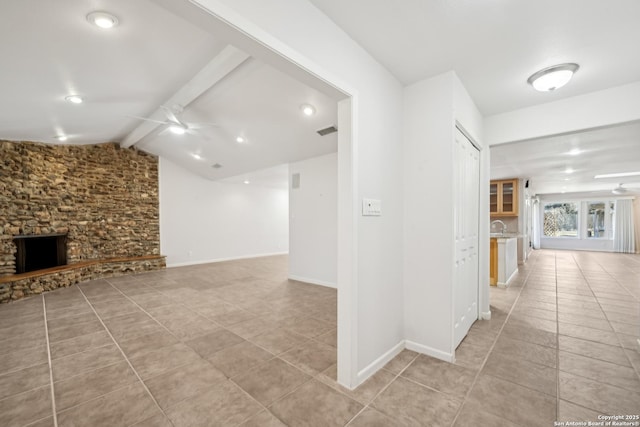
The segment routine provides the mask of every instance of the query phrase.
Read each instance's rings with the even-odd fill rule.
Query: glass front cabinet
[[[510,179],[506,180],[500,180],[490,181],[490,217],[507,216],[518,216],[518,179]]]

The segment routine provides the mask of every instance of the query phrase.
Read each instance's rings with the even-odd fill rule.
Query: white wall
[[[456,120],[482,148],[482,117],[454,73],[448,72],[406,87],[404,91],[404,162],[405,166],[404,185],[404,270],[405,334],[408,347],[447,360],[453,360],[453,264],[454,260],[453,233],[454,210],[453,201],[453,143]],[[488,290],[488,194],[488,159],[481,159],[480,209],[483,214],[479,220],[481,225],[480,242],[487,242],[479,251],[481,287],[486,286]],[[488,154],[488,150],[482,149],[481,156]],[[482,277],[486,269],[486,282]],[[488,312],[488,295],[485,308]]]
[[[159,168],[160,220],[161,253],[167,256],[167,267],[288,252],[288,192],[286,188],[279,189],[262,187],[253,182],[249,185],[209,181],[188,171],[164,158],[160,158]]]
[[[339,214],[340,221],[339,248],[349,248],[338,256],[338,381],[348,387],[355,387],[376,371],[400,349],[403,342],[402,253],[402,160],[402,87],[396,79],[310,2],[297,0],[192,0],[219,18],[223,22],[265,45],[351,96],[351,102],[342,106],[352,110],[347,124],[339,110],[338,127],[350,137],[347,156],[339,146],[340,160],[339,189]],[[362,197],[382,199],[383,212],[381,217],[363,217],[358,214]],[[233,40],[233,44],[260,58],[266,58],[264,46],[260,46],[261,51],[240,40]]]
[[[337,225],[338,217],[337,194],[338,154],[333,153],[289,164],[289,277],[296,280],[333,287],[337,286]],[[293,174],[300,174],[300,188],[291,187]]]

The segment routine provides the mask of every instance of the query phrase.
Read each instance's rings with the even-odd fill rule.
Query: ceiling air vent
[[[332,126],[322,129],[318,130],[317,132],[320,136],[324,136],[337,132],[338,129],[337,129],[335,125],[332,125]]]
[[[214,164],[211,167],[215,169],[218,169],[222,167],[222,165],[218,163]]]

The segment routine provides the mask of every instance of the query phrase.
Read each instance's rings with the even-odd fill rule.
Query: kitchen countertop
[[[514,238],[521,238],[525,237],[525,235],[516,233],[511,233],[507,232],[505,233],[490,233],[490,238],[501,238],[505,239]]]

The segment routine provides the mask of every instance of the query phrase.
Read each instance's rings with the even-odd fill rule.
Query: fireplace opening
[[[66,246],[67,238],[66,234],[51,234],[47,235],[25,236],[18,236],[14,237],[14,242],[17,248],[16,257],[16,273],[19,274],[62,265],[66,265],[67,261],[66,256]]]

